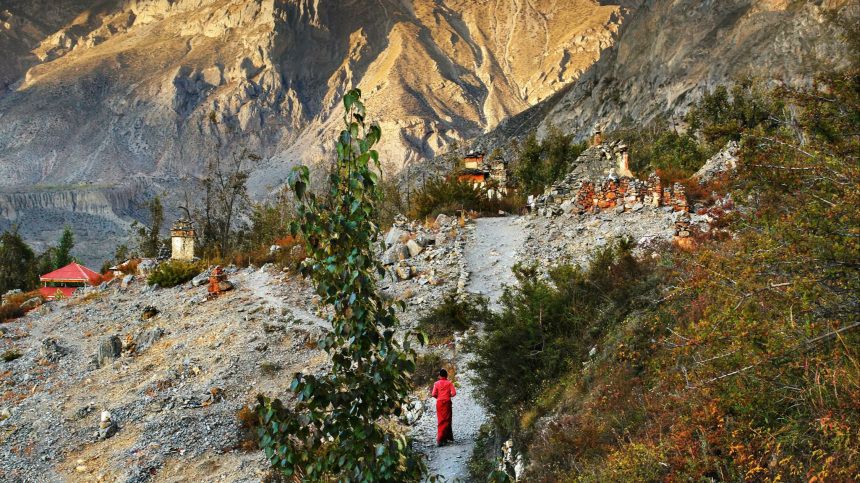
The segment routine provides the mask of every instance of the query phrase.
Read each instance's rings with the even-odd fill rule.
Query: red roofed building
[[[39,292],[44,295],[47,300],[54,300],[57,296],[59,291],[63,298],[67,298],[73,295],[74,291],[78,288],[74,287],[46,287],[39,288]]]
[[[100,275],[96,272],[76,263],[73,263],[69,265],[44,275],[40,277],[40,281],[45,283],[45,287],[41,288],[40,292],[44,294],[49,300],[54,298],[58,291],[65,297],[71,296],[75,289],[97,279]],[[47,286],[48,283],[62,284],[62,286],[55,286],[51,287]]]

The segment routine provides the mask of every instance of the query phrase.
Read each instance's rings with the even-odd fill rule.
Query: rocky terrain
[[[0,326],[0,353],[21,355],[1,363],[0,450],[3,460],[0,479],[13,482],[100,481],[138,482],[197,481],[260,481],[268,465],[262,453],[247,449],[237,413],[259,393],[281,394],[294,371],[323,372],[329,361],[313,344],[326,328],[309,286],[289,275],[267,267],[226,271],[235,289],[209,301],[205,287],[192,283],[170,289],[148,288],[140,276],[61,301],[49,302],[24,317]],[[401,219],[389,235],[397,260],[387,260],[392,276],[381,285],[391,297],[407,299],[409,308],[401,317],[404,327],[413,328],[423,311],[435,305],[445,292],[480,293],[496,302],[503,284],[514,282],[509,268],[518,261],[537,259],[547,266],[565,260],[584,261],[586,250],[623,236],[645,234],[649,244],[670,239],[673,215],[658,210],[617,214],[609,213],[551,217],[537,215],[470,220],[441,217],[429,226]],[[457,444],[438,450],[431,448],[435,433],[433,406],[422,389],[414,396],[419,409],[406,416],[415,427],[417,441],[428,451],[432,468],[447,476],[465,476],[465,466],[484,413],[472,397],[467,371],[457,377],[462,389],[454,414]],[[443,352],[466,368],[457,344],[423,349]]]

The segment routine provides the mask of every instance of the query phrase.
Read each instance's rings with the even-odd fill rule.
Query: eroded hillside
[[[282,164],[321,159],[328,148],[324,140],[335,128],[340,97],[347,87],[357,86],[367,92],[369,109],[387,132],[383,153],[396,166],[433,154],[450,141],[470,138],[550,95],[582,73],[610,43],[619,20],[619,6],[601,6],[590,0],[469,2],[449,0],[338,2],[219,0],[184,0],[176,1],[108,1],[86,8],[79,2],[52,2],[41,7],[61,19],[60,11],[78,14],[60,27],[35,23],[39,11],[13,2],[4,12],[3,36],[17,38],[17,51],[30,44],[22,64],[38,63],[21,79],[4,80],[10,90],[0,103],[0,146],[4,147],[0,161],[5,185],[119,180],[140,172],[162,178],[195,171],[206,161],[213,146],[243,143],[270,160],[259,170],[258,187],[280,180],[271,174],[283,175]],[[22,74],[20,67],[6,75]]]
[[[264,158],[254,166],[249,186],[258,195],[281,183],[293,165],[328,159],[340,124],[340,98],[349,87],[362,88],[372,117],[381,123],[384,134],[379,153],[390,171],[439,153],[448,143],[470,139],[561,89],[587,69],[612,42],[623,15],[621,6],[588,0],[545,1],[381,0],[377,2],[313,2],[306,0],[134,0],[25,2],[9,0],[0,6],[0,97],[0,185],[16,207],[31,203],[28,186],[63,186],[66,199],[77,195],[76,185],[86,182],[101,185],[127,184],[130,178],[148,178],[149,195],[174,191],[180,177],[198,174],[214,155],[226,156],[241,145]],[[8,209],[2,211],[16,214],[0,221],[3,227],[26,224],[28,240],[41,246],[63,222],[80,229],[81,208],[33,205],[31,210]],[[99,263],[126,234],[121,223],[110,230],[111,242],[88,263]],[[128,221],[135,217],[134,209],[120,209],[107,216]],[[59,226],[39,220],[62,220]]]

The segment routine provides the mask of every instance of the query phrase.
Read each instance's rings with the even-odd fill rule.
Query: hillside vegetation
[[[625,242],[595,253],[588,267],[556,267],[543,279],[528,265],[518,267],[519,286],[507,289],[502,312],[487,325],[487,337],[473,345],[486,403],[496,423],[472,463],[476,474],[503,480],[509,477],[498,468],[501,442],[510,439],[525,462],[525,482],[667,481],[764,481],[845,482],[860,479],[858,430],[860,426],[860,313],[857,295],[860,291],[860,215],[857,210],[860,194],[860,71],[841,74],[822,75],[809,87],[779,85],[739,88],[730,96],[720,88],[690,111],[690,148],[703,151],[734,139],[742,143],[737,171],[701,190],[702,213],[714,217],[715,231],[696,234],[693,248],[665,247],[635,258]],[[663,150],[678,155],[662,155],[660,145],[679,138],[672,132],[658,135],[650,145],[651,165],[690,173],[684,149]],[[513,476],[514,457],[501,467]]]

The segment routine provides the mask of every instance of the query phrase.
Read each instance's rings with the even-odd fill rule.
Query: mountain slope
[[[857,16],[860,8],[853,0],[815,1],[762,0],[730,0],[718,2],[705,2],[698,0],[647,0],[638,5],[632,4],[616,42],[602,54],[600,59],[579,78],[546,100],[500,123],[498,127],[474,140],[473,145],[489,150],[504,145],[513,137],[521,137],[536,129],[542,136],[551,125],[583,139],[596,129],[608,131],[621,127],[647,123],[656,116],[682,116],[692,102],[721,84],[730,84],[738,75],[780,76],[788,82],[808,82],[815,73],[832,68],[842,68],[854,62],[842,39],[845,34],[829,20],[829,13],[836,12]]]
[[[140,1],[124,2],[113,0],[88,8],[56,32],[51,32],[31,51],[43,62],[28,71],[23,84],[0,100],[0,171],[6,185],[116,181],[137,173],[165,179],[197,170],[205,163],[213,146],[243,143],[270,160],[260,177],[272,182],[271,168],[282,174],[281,163],[298,160],[309,162],[324,158],[326,137],[337,129],[340,96],[351,86],[361,87],[368,95],[369,109],[387,133],[383,150],[397,166],[431,155],[452,140],[468,139],[550,95],[584,71],[611,42],[619,8],[584,0],[471,2],[460,0],[341,2],[218,0]],[[20,27],[6,32],[21,36],[27,29]]]

